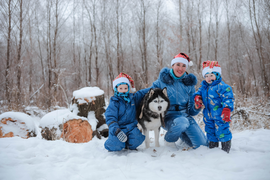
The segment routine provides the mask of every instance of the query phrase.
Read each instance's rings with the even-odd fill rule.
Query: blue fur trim
[[[170,69],[166,67],[164,68],[160,71],[159,77],[160,81],[161,81],[169,85],[173,84],[175,80],[176,81],[178,80],[176,80],[172,77],[170,73]],[[181,79],[180,80],[185,84],[183,85],[189,86],[193,86],[197,84],[197,79],[195,75],[191,74],[187,74]]]
[[[196,76],[192,74],[188,74],[188,75],[184,77],[182,81],[183,81],[183,83],[187,86],[193,86],[197,84],[197,80]]]
[[[169,85],[173,84],[174,80],[172,76],[170,74],[170,69],[166,67],[164,68],[160,71],[159,78],[161,81]]]

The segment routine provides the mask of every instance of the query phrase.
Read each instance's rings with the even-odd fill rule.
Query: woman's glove
[[[196,95],[194,99],[195,103],[195,107],[196,109],[200,109],[202,106],[202,97],[198,95]]]
[[[230,117],[230,112],[231,112],[229,108],[224,108],[222,112],[222,115],[221,116],[223,121],[226,122],[231,122]]]
[[[122,142],[126,142],[127,141],[127,137],[125,133],[120,129],[118,128],[115,133],[115,134],[120,141]]]

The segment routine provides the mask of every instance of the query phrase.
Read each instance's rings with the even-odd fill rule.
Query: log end
[[[65,141],[72,143],[83,143],[88,142],[93,139],[91,138],[93,137],[92,135],[93,131],[88,121],[79,119],[74,119],[66,122],[63,126],[63,130],[61,136]]]

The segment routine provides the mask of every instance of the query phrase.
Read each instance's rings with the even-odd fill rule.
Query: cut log
[[[91,126],[88,121],[80,119],[74,119],[66,122],[63,126],[63,130],[61,136],[65,141],[73,143],[81,143],[90,142],[88,141],[92,140],[93,135],[92,137],[93,132]]]
[[[62,138],[66,141],[68,142],[75,143],[83,143],[88,142],[92,139],[92,135],[93,131],[91,126],[89,123],[87,118],[79,116],[74,113],[73,113],[68,109],[61,109],[59,110],[53,111],[45,115],[40,121],[40,125],[42,138],[46,139],[47,140],[58,140]]]
[[[54,127],[50,128],[46,127],[40,128],[42,129],[41,131],[41,135],[43,139],[50,140],[59,140],[61,137],[58,132],[58,131],[62,132],[63,128],[63,126],[64,125],[60,124],[58,129]]]
[[[90,123],[92,127],[93,131],[93,137],[96,135],[101,140],[101,136],[108,137],[108,128],[103,128],[102,131],[97,130],[104,124],[106,125],[106,122],[103,114],[104,114],[105,111],[104,106],[105,108],[104,92],[97,87],[87,87],[73,92],[72,106],[71,111],[76,112],[78,116],[86,117],[87,118],[91,121],[89,117],[89,112],[94,112],[97,123]]]
[[[26,123],[21,121],[15,120],[9,117],[10,118],[5,118],[1,119],[0,124],[0,138],[11,137],[18,136],[22,138],[26,138],[26,139],[30,137],[35,137],[36,135],[35,131],[27,127]]]

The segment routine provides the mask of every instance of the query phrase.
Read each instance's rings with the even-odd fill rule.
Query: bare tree
[[[227,37],[227,49],[228,57],[226,61],[227,61],[227,69],[229,73],[228,72],[229,76],[229,81],[231,85],[231,79],[232,79],[231,75],[230,71],[231,72],[230,68],[231,66],[230,67],[231,55],[231,32],[230,21],[229,14],[230,10],[229,12],[230,9],[228,0],[225,1],[226,7],[225,5],[226,9],[227,25],[228,36]]]
[[[182,46],[183,34],[182,19],[182,0],[179,0],[179,4],[178,2],[179,6],[179,18],[180,32],[180,37],[179,41],[180,39],[180,45],[179,43],[180,47],[180,51],[182,52]]]
[[[20,25],[19,26],[19,45],[17,53],[17,88],[16,99],[16,103],[17,105],[21,104],[21,91],[22,93],[21,84],[21,64],[22,66],[21,59],[21,54],[22,42],[23,30],[22,26],[23,22],[23,16],[22,18],[23,10],[23,0],[19,0],[19,6],[20,8],[19,12],[20,10],[19,21]]]
[[[218,60],[218,49],[219,45],[218,47],[219,43],[218,41],[219,39],[219,18],[220,4],[219,0],[215,0],[214,12],[215,16],[215,44],[214,42],[215,46],[214,45],[215,53],[215,60]]]
[[[208,39],[207,37],[208,42],[207,55],[207,59],[209,59],[211,46],[211,34],[212,34],[211,30],[212,16],[212,12],[213,0],[210,0],[210,8],[209,6],[210,12],[210,18],[208,26]]]
[[[252,28],[253,32],[254,39],[256,43],[256,48],[259,59],[260,60],[261,70],[262,73],[261,74],[263,81],[264,87],[263,89],[265,93],[266,98],[267,97],[269,97],[269,86],[268,79],[265,66],[266,64],[265,58],[263,52],[262,41],[262,37],[261,35],[259,26],[257,17],[256,16],[256,5],[255,0],[249,0],[249,8],[251,23]],[[254,25],[255,24],[256,29],[255,31]],[[254,19],[254,24],[253,22]]]
[[[199,0],[198,9],[198,16],[199,32],[199,59],[197,64],[198,68],[197,69],[198,71],[201,70],[202,58],[202,14],[203,14],[201,10],[202,6],[201,0]]]
[[[6,79],[5,84],[5,89],[6,99],[9,105],[10,103],[10,94],[9,96],[10,86],[9,78],[10,70],[10,50],[11,52],[10,48],[11,34],[12,30],[11,25],[12,13],[11,8],[12,0],[8,0],[8,6],[7,4],[8,12],[7,10],[8,14],[8,23],[7,40],[7,50],[6,54],[7,54],[6,58],[6,62],[5,79]]]
[[[162,53],[163,51],[160,32],[161,27],[160,23],[161,19],[161,8],[164,6],[162,0],[159,0],[157,3],[156,9],[157,13],[156,18],[156,49],[157,65],[158,63],[157,68],[157,78],[160,71],[163,68],[164,64],[163,66]],[[181,43],[181,40],[180,41]],[[180,46],[181,48],[181,45]]]
[[[89,50],[88,67],[87,65],[88,69],[88,83],[89,81],[88,85],[90,85],[92,81],[92,64],[93,48],[93,40],[94,34],[93,27],[92,16],[91,12],[92,13],[89,5],[84,1],[85,8],[87,12],[90,26],[90,33],[89,33],[90,35]]]
[[[143,86],[146,87],[148,86],[148,68],[147,49],[148,44],[146,35],[147,37],[146,17],[150,7],[150,2],[148,1],[141,0],[137,3],[139,3],[138,18],[139,22],[139,36],[140,44],[139,44],[141,55],[141,63],[142,71],[144,75],[142,79],[143,79]]]

